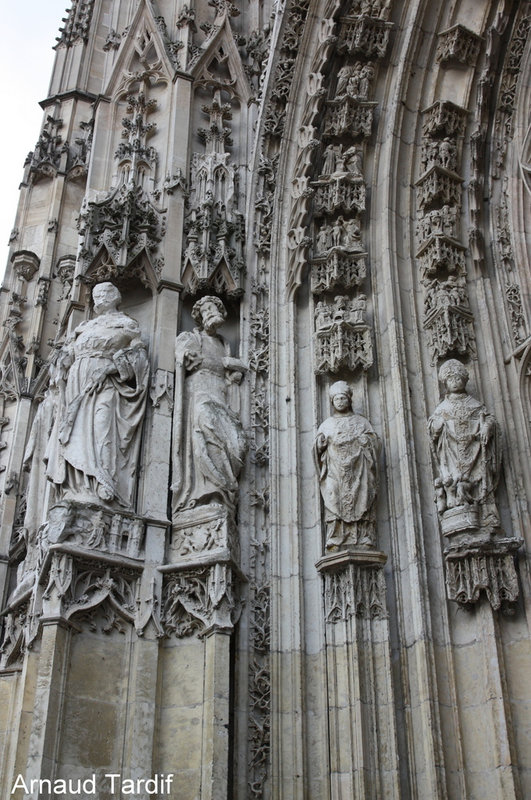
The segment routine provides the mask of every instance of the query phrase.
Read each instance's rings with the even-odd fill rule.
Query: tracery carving
[[[346,570],[325,572],[325,620],[332,624],[347,620],[354,616],[368,619],[388,617],[385,599],[386,590],[384,574],[380,566],[359,566],[351,563]]]
[[[428,334],[428,345],[432,355],[433,363],[437,363],[437,359],[453,352],[464,355],[469,354],[475,354],[475,348],[473,326],[473,317],[469,304],[465,281],[451,274],[444,283],[438,280],[426,280],[427,289],[424,299],[424,328]]]
[[[339,137],[347,135],[353,138],[368,138],[372,133],[373,115],[377,102],[364,102],[348,95],[342,98],[327,101],[327,108],[323,130],[323,137]]]
[[[528,3],[522,3],[519,9],[519,13],[509,45],[508,52],[502,72],[498,94],[498,105],[494,121],[493,140],[495,155],[491,163],[491,173],[494,178],[499,178],[504,165],[508,146],[513,137],[513,117],[515,109],[515,101],[517,93],[517,87],[521,72],[521,65],[531,25],[531,15]]]
[[[482,38],[461,24],[457,24],[439,34],[439,39],[436,58],[437,61],[443,63],[451,63],[455,62],[470,66],[475,66],[481,48]]]
[[[145,271],[141,261],[134,262],[141,253],[146,253],[156,275],[156,265],[154,257],[158,246],[165,233],[165,219],[161,210],[157,209],[140,186],[130,183],[123,183],[110,191],[102,200],[97,199],[84,202],[79,217],[79,231],[81,238],[80,261],[85,272],[90,268],[89,282],[111,281],[123,286],[130,277],[137,276],[147,286],[151,284],[150,277]]]
[[[421,210],[431,209],[435,205],[450,205],[460,208],[461,204],[461,186],[463,182],[459,175],[441,167],[434,166],[425,173],[416,183],[418,205]]]
[[[476,354],[473,321],[466,286],[465,246],[459,241],[462,192],[461,185],[463,181],[456,171],[460,161],[460,142],[466,119],[466,111],[450,102],[437,102],[424,111],[421,165],[422,176],[416,182],[418,214],[416,231],[419,248],[416,254],[421,272],[421,282],[425,289],[423,326],[428,335],[427,344],[433,363],[453,353],[472,356]]]
[[[328,372],[335,373],[345,368],[353,372],[360,366],[367,370],[373,363],[372,341],[370,329],[365,319],[367,302],[365,294],[361,294],[352,300],[345,296],[337,296],[332,304],[324,300],[318,302],[315,309],[315,370],[319,375]]]
[[[387,50],[392,23],[386,22],[384,18],[373,16],[367,16],[363,14],[359,16],[347,16],[342,18],[338,46],[338,53],[346,52],[351,55],[362,55],[368,58],[383,58]],[[386,4],[388,9],[391,4]]]
[[[43,615],[52,614],[59,614],[66,620],[75,619],[87,623],[89,628],[96,629],[98,624],[95,617],[101,609],[106,622],[102,627],[103,632],[108,633],[116,626],[120,631],[123,626],[117,625],[116,613],[125,623],[134,624],[137,610],[137,598],[139,586],[139,572],[123,566],[117,562],[111,566],[100,561],[84,560],[69,553],[58,550],[53,553],[47,577],[47,583],[43,593]]]
[[[440,137],[454,137],[458,139],[464,135],[467,117],[467,113],[465,109],[449,101],[437,101],[423,112],[423,123],[422,132],[424,136],[439,138]]]
[[[318,295],[325,292],[333,291],[339,288],[350,289],[362,285],[367,275],[367,265],[366,261],[368,253],[348,251],[346,248],[332,247],[324,257],[312,259],[311,288],[313,293]]]
[[[446,580],[449,599],[464,605],[478,602],[483,591],[494,611],[503,607],[509,611],[517,600],[519,595],[518,579],[514,563],[515,552],[520,548],[520,541],[513,539],[506,539],[492,545],[484,545],[480,548],[469,547],[465,554],[449,552],[446,557]]]
[[[213,630],[231,631],[241,612],[240,602],[236,599],[236,576],[229,564],[215,563],[215,564],[193,570],[186,570],[170,574],[166,577],[163,589],[162,610],[162,624],[167,635],[174,635],[180,638],[194,634],[204,635]]]
[[[232,118],[230,103],[222,103],[221,89],[215,89],[212,104],[202,106],[203,112],[209,115],[209,127],[201,132],[206,145],[205,154],[196,153],[192,160],[190,184],[191,190],[187,203],[189,212],[185,226],[187,238],[183,261],[182,280],[187,292],[195,296],[200,290],[211,289],[223,296],[236,296],[242,293],[242,274],[244,269],[243,244],[245,238],[244,217],[238,207],[239,186],[237,168],[230,163],[230,156],[225,147],[230,143],[230,130],[224,123]]]

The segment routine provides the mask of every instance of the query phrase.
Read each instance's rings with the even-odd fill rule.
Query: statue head
[[[99,314],[112,309],[116,309],[122,298],[121,293],[115,285],[108,281],[94,285],[92,292],[95,312]]]
[[[204,329],[208,332],[215,331],[223,322],[227,316],[227,312],[223,303],[217,296],[205,296],[196,302],[191,310],[192,317],[200,329]]]
[[[439,371],[439,380],[444,384],[448,391],[454,392],[464,391],[469,378],[469,373],[467,369],[461,362],[456,359],[451,359],[443,363]]]
[[[349,385],[344,381],[338,381],[331,385],[329,390],[329,394],[333,407],[338,411],[351,410],[352,391]]]

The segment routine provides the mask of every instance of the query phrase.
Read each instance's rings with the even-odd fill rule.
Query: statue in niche
[[[94,304],[95,318],[81,323],[67,340],[60,353],[56,364],[58,396],[54,425],[44,459],[48,478],[56,486],[58,499],[102,503],[111,508],[133,509],[137,465],[142,421],[144,416],[149,375],[149,367],[146,348],[140,337],[140,330],[136,321],[117,309],[122,297],[119,291],[110,281],[95,285],[92,293]]]
[[[495,419],[482,403],[467,393],[466,386],[469,376],[467,368],[455,358],[444,362],[439,371],[439,380],[445,385],[446,395],[429,419],[428,427],[432,450],[439,474],[435,481],[436,502],[442,525],[443,533],[450,534],[467,530],[480,529],[490,535],[498,529],[500,524],[494,494],[499,479],[501,460],[500,433]]]
[[[334,551],[344,547],[376,547],[375,516],[375,503],[378,487],[378,461],[380,449],[380,442],[368,419],[352,411],[352,391],[346,382],[338,381],[331,386],[329,392],[333,408],[333,415],[325,420],[319,427],[314,447],[314,454],[325,511],[326,535],[326,550]]]
[[[173,494],[172,506],[174,520],[182,510],[221,502],[232,513],[236,507],[239,475],[245,458],[247,443],[238,415],[228,406],[228,385],[240,383],[245,367],[239,359],[231,357],[229,345],[216,331],[225,321],[227,312],[221,300],[213,296],[206,296],[197,301],[192,308],[192,316],[197,325],[193,332],[182,332],[176,339],[176,406],[174,419]]]
[[[43,460],[47,449],[56,413],[58,397],[57,368],[54,363],[50,363],[48,389],[36,412],[30,431],[23,458],[23,471],[28,474],[25,490],[25,509],[23,521],[22,534],[26,548],[26,556],[17,569],[17,593],[22,591],[33,584],[36,572],[39,568],[42,555],[39,538],[39,530],[42,523],[45,506],[46,489],[49,484],[44,467]]]

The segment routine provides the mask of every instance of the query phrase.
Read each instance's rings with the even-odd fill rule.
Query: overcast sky
[[[8,253],[7,245],[14,222],[18,200],[18,187],[22,177],[24,161],[29,151],[33,149],[38,138],[43,117],[43,112],[38,103],[47,96],[55,52],[52,48],[61,25],[61,19],[66,16],[65,9],[71,5],[69,0],[0,0],[2,41],[0,52],[0,68],[2,76],[3,121],[0,127],[0,150],[2,182],[2,190],[0,194],[0,275],[3,275]]]

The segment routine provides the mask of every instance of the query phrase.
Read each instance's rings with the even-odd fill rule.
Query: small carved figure
[[[241,360],[231,357],[229,345],[216,332],[226,319],[226,309],[219,298],[207,295],[194,304],[191,315],[198,325],[193,331],[180,333],[176,341],[176,395],[174,425],[174,442],[172,500],[174,518],[181,510],[211,503],[222,503],[230,510],[234,510],[237,502],[238,480],[247,448],[247,442],[238,416],[228,405],[227,390],[228,384],[241,382],[245,368]]]
[[[331,231],[332,246],[336,247],[340,247],[343,243],[344,229],[344,220],[343,216],[339,216],[334,222]]]
[[[324,253],[329,249],[329,245],[332,228],[327,225],[323,225],[319,230],[316,239],[316,245],[318,253]]]
[[[332,318],[330,308],[326,302],[321,300],[316,304],[315,311],[315,325],[317,330],[329,327],[332,323]]]
[[[55,485],[60,499],[96,502],[133,509],[141,428],[145,410],[149,373],[146,348],[140,337],[140,330],[136,321],[117,309],[122,295],[112,283],[105,282],[94,286],[93,293],[95,318],[81,323],[66,342],[57,360],[59,398],[54,425],[44,459],[48,478]]]
[[[439,474],[435,483],[437,507],[443,521],[443,531],[450,526],[453,531],[471,527],[470,510],[478,513],[477,527],[493,530],[500,526],[494,496],[499,477],[501,460],[500,437],[496,421],[481,402],[469,395],[466,390],[469,373],[465,366],[454,358],[441,365],[439,378],[446,388],[446,396],[429,419],[428,427],[432,450]],[[453,518],[450,523],[444,524],[447,517]]]
[[[324,175],[332,175],[336,171],[336,167],[338,155],[341,151],[340,146],[331,144],[326,147],[324,152],[324,156],[323,165],[321,173]]]
[[[351,322],[354,324],[363,324],[365,321],[365,315],[367,304],[367,299],[365,294],[360,294],[359,296],[351,301]]]
[[[369,63],[362,66],[360,73],[359,88],[359,96],[364,99],[368,98],[370,86],[374,76],[375,72],[374,68],[372,64]]]
[[[355,251],[363,251],[363,246],[361,240],[361,230],[359,222],[356,218],[352,218],[345,221],[344,225],[346,242],[346,246]]]
[[[352,146],[345,151],[344,156],[344,163],[348,171],[355,177],[362,177],[362,152],[360,148],[356,146]]]
[[[326,536],[326,550],[336,550],[343,546],[375,546],[375,503],[378,487],[378,460],[380,448],[379,438],[366,418],[352,411],[352,391],[346,382],[338,381],[330,387],[330,396],[333,407],[333,415],[325,420],[319,427],[314,448],[314,456],[319,477],[321,493],[325,508]]]
[[[348,90],[347,88],[354,69],[352,66],[343,66],[338,72],[338,76],[336,92],[336,98],[342,97],[346,94]]]

